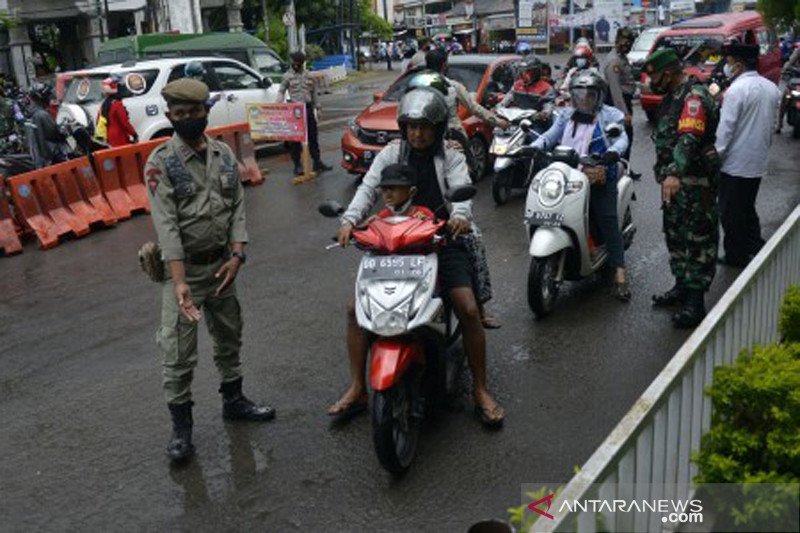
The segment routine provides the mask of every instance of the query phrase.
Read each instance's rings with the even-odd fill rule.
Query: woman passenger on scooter
[[[616,108],[603,104],[608,85],[594,69],[579,73],[570,82],[571,107],[566,108],[558,116],[553,126],[536,140],[532,146],[543,149],[551,149],[559,145],[565,145],[572,148],[581,156],[593,154],[602,156],[608,152],[616,153],[617,158],[605,156],[606,160],[615,160],[627,150],[628,138],[624,131],[624,114]],[[582,170],[592,185],[590,197],[590,216],[597,225],[600,235],[609,253],[609,264],[614,270],[614,296],[623,301],[628,301],[631,295],[626,276],[623,238],[619,227],[617,211],[617,196],[618,168],[614,162],[595,166],[583,166]],[[616,138],[608,138],[604,130],[611,124],[619,124],[623,129]]]
[[[378,154],[342,218],[338,236],[340,245],[347,246],[357,224],[364,220],[378,199],[378,191],[383,171],[390,165],[400,163],[413,167],[418,176],[415,204],[429,209],[438,216],[448,220],[447,226],[453,240],[439,252],[439,270],[441,293],[447,296],[462,326],[464,348],[473,377],[473,396],[475,403],[475,412],[483,424],[489,427],[499,427],[506,413],[489,392],[486,381],[486,346],[485,335],[473,287],[473,265],[469,252],[455,237],[468,233],[472,226],[471,201],[453,203],[445,202],[444,193],[451,188],[471,184],[463,153],[445,146],[444,138],[448,116],[446,103],[439,92],[430,88],[418,88],[410,91],[402,99],[398,108],[398,119],[402,140],[388,145]],[[364,410],[367,402],[365,371],[369,341],[367,333],[359,327],[355,314],[355,307],[352,300],[348,306],[347,342],[352,383],[346,392],[328,411],[331,416],[348,416]]]

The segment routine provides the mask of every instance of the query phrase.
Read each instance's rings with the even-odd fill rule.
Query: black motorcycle
[[[540,112],[550,100],[537,95],[521,93],[515,93],[512,106],[495,108],[497,115],[507,120],[512,125],[504,130],[496,127],[490,153],[495,156],[492,195],[497,205],[505,205],[514,190],[527,190],[531,179],[543,166],[543,160],[539,158],[513,157],[522,146],[528,145],[551,126],[553,118],[552,113],[547,113],[544,118]]]
[[[786,84],[787,90],[783,97],[787,100],[784,104],[787,111],[787,121],[789,125],[793,127],[793,139],[800,139],[800,69],[794,67],[787,70],[783,77]]]

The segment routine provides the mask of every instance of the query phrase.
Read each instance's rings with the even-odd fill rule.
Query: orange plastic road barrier
[[[232,148],[238,160],[240,176],[243,183],[251,185],[261,185],[265,180],[256,161],[254,144],[250,135],[249,125],[246,123],[241,123],[227,126],[209,129],[205,132],[213,138],[223,141]]]
[[[0,251],[7,255],[17,254],[22,252],[22,246],[17,234],[4,184],[5,179],[0,175]]]
[[[12,177],[8,181],[13,202],[20,215],[36,234],[43,249],[49,249],[59,244],[59,238],[70,233],[78,237],[89,234],[91,224],[100,223],[107,225],[115,224],[117,219],[111,207],[103,198],[88,160],[85,156],[80,158]]]
[[[133,212],[140,211],[149,212],[149,205],[143,172],[148,157],[156,147],[168,139],[160,138],[155,140],[100,151],[93,153],[103,191],[117,216],[122,219],[130,218]]]

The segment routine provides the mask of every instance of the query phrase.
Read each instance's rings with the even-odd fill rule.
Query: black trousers
[[[755,208],[755,203],[762,178],[753,178],[737,177],[722,173],[719,188],[719,204],[722,227],[724,231],[723,244],[727,261],[733,264],[747,264],[751,255],[756,255],[765,242],[762,238],[759,218]]]
[[[314,113],[314,109],[310,103],[306,103],[306,108],[308,135],[309,148],[312,159],[315,164],[321,163],[318,139],[318,131],[316,119]],[[292,142],[289,145],[290,154],[295,166],[301,165],[302,143]]]

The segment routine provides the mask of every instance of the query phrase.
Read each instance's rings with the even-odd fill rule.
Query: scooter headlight
[[[411,297],[405,302],[392,310],[377,313],[374,320],[374,332],[379,335],[388,337],[400,335],[407,331],[409,313],[411,305]]]
[[[791,96],[794,97],[800,97],[800,90],[792,90],[791,92]]]
[[[540,203],[546,207],[553,207],[559,203],[563,199],[565,192],[566,179],[561,171],[553,169],[547,171],[539,178],[538,191]]]

